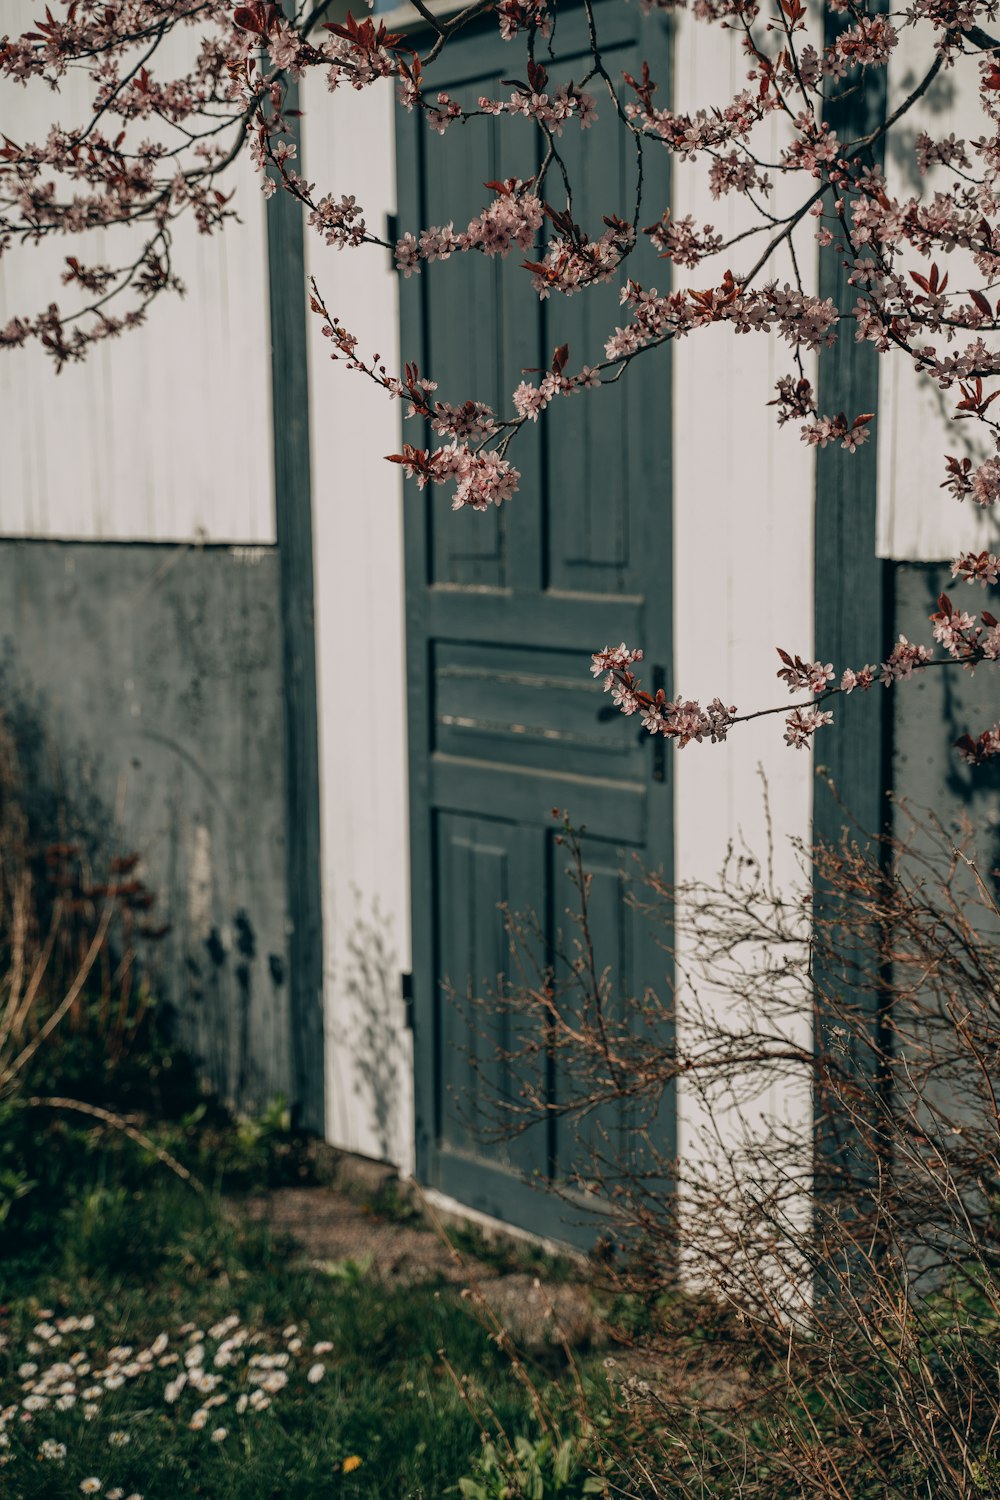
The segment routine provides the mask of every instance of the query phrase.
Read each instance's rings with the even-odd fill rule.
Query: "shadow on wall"
[[[411,1064],[406,1011],[402,997],[399,953],[391,919],[382,911],[377,896],[367,904],[359,888],[351,886],[352,913],[332,966],[333,1020],[328,1039],[335,1076],[332,1088],[335,1137],[364,1154],[405,1166]]]
[[[156,895],[155,924],[164,929],[149,976],[156,993],[176,1014],[178,1039],[196,1055],[214,1089],[239,1108],[256,1113],[277,1096],[293,1100],[287,988],[287,907],[280,643],[277,558],[264,551],[252,568],[238,549],[7,541],[0,544],[0,682],[5,716],[19,746],[23,773],[39,806],[60,807],[97,862],[128,848],[142,855],[142,880]]]
[[[978,865],[996,896],[1000,898],[1000,762],[995,760],[976,767],[963,762],[955,752],[954,741],[968,731],[975,735],[997,721],[996,670],[988,661],[972,672],[955,667],[920,674],[897,690],[895,726],[894,785],[897,794],[919,808],[930,808],[957,838],[966,825],[972,829]],[[955,605],[973,613],[990,603],[981,590],[951,580],[950,569],[934,565],[906,564],[896,567],[896,630],[915,640],[928,639],[927,616],[935,610],[939,593],[947,592]]]

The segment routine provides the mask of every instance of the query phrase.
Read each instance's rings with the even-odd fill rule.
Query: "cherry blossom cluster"
[[[456,486],[451,508],[457,510],[467,507],[480,512],[510,499],[519,487],[520,473],[493,449],[477,450],[465,443],[457,441],[435,450],[424,450],[404,444],[402,454],[391,456],[391,461],[401,464],[407,477],[415,479],[420,489],[430,484],[443,484],[453,481]]]
[[[627,326],[618,328],[605,344],[605,356],[610,362],[629,358],[648,347],[712,323],[730,323],[737,333],[778,331],[793,347],[813,350],[834,342],[838,313],[832,300],[808,295],[786,283],[769,282],[759,289],[746,291],[727,274],[721,285],[702,291],[680,291],[663,296],[630,280],[622,290],[621,303],[633,313]]]
[[[596,101],[592,95],[570,81],[550,90],[548,70],[530,57],[527,68],[527,83],[520,86],[505,100],[484,95],[479,96],[477,109],[465,109],[446,92],[440,90],[432,100],[424,96],[419,85],[419,69],[409,68],[399,88],[400,103],[407,109],[422,107],[429,127],[440,135],[457,121],[466,122],[478,115],[497,117],[502,115],[519,116],[533,121],[550,137],[560,137],[567,122],[574,120],[585,130],[597,119]]]
[[[947,593],[942,593],[938,600],[938,609],[930,616],[934,637],[945,649],[952,658],[972,668],[979,661],[1000,661],[1000,625],[994,615],[986,609],[980,612],[979,620],[961,609],[956,609]]]
[[[694,268],[700,261],[716,254],[723,247],[722,235],[716,234],[712,225],[704,225],[701,231],[697,230],[693,216],[688,215],[680,219],[673,218],[668,208],[657,224],[648,227],[643,231],[664,257],[681,267]]]
[[[801,430],[804,440],[812,446],[826,447],[828,443],[838,442],[843,449],[853,452],[870,437],[871,430],[867,424],[872,420],[873,413],[860,414],[850,421],[844,413],[840,413],[835,417],[823,416],[803,425]]]
[[[947,477],[941,487],[946,489],[960,501],[968,497],[985,509],[994,505],[1000,496],[1000,458],[992,458],[975,467],[967,456],[960,459],[950,456],[946,460]]]
[[[639,713],[643,726],[652,734],[660,734],[675,741],[681,749],[693,740],[699,743],[706,738],[715,744],[724,741],[736,717],[736,706],[727,707],[716,697],[704,709],[698,702],[679,698],[669,702],[662,688],[651,695],[642,690],[638,679],[630,669],[644,657],[642,650],[632,650],[623,642],[617,647],[606,647],[593,655],[591,670],[595,677],[604,676],[604,692],[612,692],[612,700],[625,716]]]
[[[528,185],[517,179],[486,184],[495,192],[494,199],[468,226],[464,233],[456,233],[452,224],[423,231],[419,237],[410,232],[404,234],[395,247],[396,267],[407,277],[420,267],[421,261],[446,260],[453,252],[477,250],[491,257],[505,256],[514,248],[526,251],[531,248],[544,219],[544,209],[541,201]]]
[[[1000,756],[1000,724],[995,724],[975,737],[967,734],[960,736],[955,742],[955,748],[960,758],[968,764],[974,766],[981,765]]]
[[[532,272],[532,285],[542,300],[554,290],[569,296],[583,287],[612,280],[624,260],[634,248],[636,236],[633,226],[615,215],[605,217],[606,229],[593,241],[573,223],[570,215],[556,213],[550,209],[549,215],[557,231],[557,237],[549,243],[542,261],[524,261],[524,268]]]
[[[1000,581],[1000,557],[986,550],[979,553],[962,553],[954,560],[952,566],[952,576],[970,584],[979,583],[985,587],[995,585]]]
[[[693,740],[724,741],[733,725],[774,713],[786,713],[784,742],[797,750],[809,746],[817,730],[833,722],[833,713],[819,705],[835,695],[849,695],[856,689],[868,692],[877,681],[887,687],[908,679],[934,661],[931,649],[921,643],[912,643],[901,633],[882,665],[846,669],[838,676],[831,662],[812,661],[777,647],[781,664],[776,675],[793,693],[803,691],[812,695],[812,701],[795,705],[790,712],[777,706],[740,715],[716,698],[703,710],[698,702],[679,699],[668,703],[662,688],[653,696],[643,690],[633,667],[642,660],[643,652],[625,645],[606,647],[592,656],[592,675],[604,678],[604,692],[611,692],[613,702],[626,717],[639,713],[646,729],[677,740],[681,747]],[[1000,661],[1000,624],[990,612],[982,611],[978,622],[964,611],[956,610],[945,593],[931,617],[935,636],[952,658],[972,668],[979,663]],[[975,742],[966,736],[956,744],[966,760],[978,764],[1000,753],[1000,731],[989,730]]]

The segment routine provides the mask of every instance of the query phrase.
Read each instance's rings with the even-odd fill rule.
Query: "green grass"
[[[485,1428],[538,1436],[528,1398],[510,1365],[452,1286],[388,1286],[348,1263],[334,1276],[308,1268],[290,1243],[240,1219],[218,1196],[201,1197],[126,1144],[102,1143],[60,1127],[50,1142],[55,1153],[76,1153],[62,1184],[51,1159],[44,1198],[29,1194],[4,1230],[0,1366],[0,1409],[9,1407],[0,1491],[11,1500],[70,1500],[90,1475],[101,1480],[105,1497],[114,1488],[152,1500],[199,1496],[220,1500],[313,1500],[343,1495],[438,1500],[471,1471]],[[206,1396],[188,1387],[170,1404],[163,1395],[191,1343],[190,1325],[205,1331],[228,1316],[260,1341],[238,1350],[235,1362],[216,1371],[211,1361],[220,1339],[205,1339],[204,1371],[223,1376],[217,1392],[226,1396],[198,1431],[188,1425]],[[265,1411],[236,1413],[237,1397],[248,1392],[248,1355],[289,1353],[286,1383]],[[65,1375],[66,1390],[77,1398],[68,1410],[55,1410],[54,1390],[28,1423],[21,1420],[28,1382],[80,1352],[91,1370]],[[88,1403],[82,1392],[105,1386],[109,1350],[125,1344],[134,1351],[117,1362],[127,1370],[162,1333],[178,1363],[135,1373]],[[69,1328],[55,1345],[33,1330],[41,1323],[89,1316],[92,1329]],[[474,1415],[459,1393],[448,1369],[469,1378]],[[39,1458],[45,1442],[65,1444],[65,1459]],[[324,1365],[323,1378],[313,1385],[305,1376],[314,1362]],[[39,1366],[38,1373],[18,1375],[25,1360]],[[111,1433],[126,1433],[125,1445],[111,1445]],[[211,1441],[218,1425],[228,1429],[224,1441]],[[330,1342],[329,1352],[313,1354],[316,1342]],[[348,1458],[361,1458],[360,1466],[343,1472]]]

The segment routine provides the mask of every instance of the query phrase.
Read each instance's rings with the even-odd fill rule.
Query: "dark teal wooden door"
[[[418,1176],[469,1206],[566,1241],[595,1234],[556,1195],[536,1189],[586,1166],[583,1133],[553,1120],[512,1142],[486,1138],[493,1094],[517,1097],[518,1083],[496,1064],[496,1043],[511,1044],[519,1018],[483,1024],[452,996],[481,995],[515,973],[501,906],[535,913],[548,944],[570,927],[565,910],[574,903],[552,808],[567,809],[575,825],[585,825],[598,965],[611,965],[620,991],[664,990],[666,959],[624,897],[636,860],[669,871],[671,856],[671,763],[664,744],[615,712],[589,674],[589,653],[620,640],[644,645],[647,686],[656,670],[670,693],[670,367],[662,350],[618,386],[559,399],[540,424],[522,429],[509,455],[522,474],[521,491],[498,511],[452,513],[448,494],[410,491],[406,498],[407,602],[417,1156]],[[548,367],[555,346],[569,342],[569,370],[602,358],[605,339],[623,319],[616,285],[538,303],[517,254],[502,262],[467,253],[401,283],[402,353],[436,381],[440,400],[479,399],[506,413],[523,369]],[[400,232],[452,222],[461,230],[489,199],[486,181],[534,175],[539,133],[526,121],[477,119],[438,138],[418,115],[401,115],[397,134]],[[559,144],[573,178],[576,218],[595,237],[610,210],[630,219],[635,195],[635,147],[596,87],[599,121],[587,132],[570,123]],[[669,73],[665,23],[617,0],[596,7],[604,61],[612,75],[639,71],[646,56],[665,91]],[[446,50],[451,72],[435,82],[463,103],[511,92],[499,84],[524,58],[491,30],[465,36]],[[584,11],[560,8],[549,69],[554,85],[587,72],[587,32]],[[647,153],[648,221],[666,204],[666,152]],[[627,263],[632,277],[664,290],[669,274],[646,245]],[[670,1151],[673,1101],[663,1101],[657,1128],[660,1145]],[[588,1127],[621,1142],[623,1121],[606,1117]],[[556,1098],[562,1080],[550,1066],[544,1086]],[[561,208],[555,177],[546,190]]]

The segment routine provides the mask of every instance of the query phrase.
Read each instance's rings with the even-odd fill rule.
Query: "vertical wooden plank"
[[[831,661],[837,671],[880,660],[886,651],[891,593],[891,573],[876,554],[877,443],[872,440],[852,455],[833,443],[817,452],[815,518],[815,651],[818,659]],[[835,711],[836,732],[823,740],[816,753],[824,761],[844,807],[868,833],[877,833],[883,825],[886,808],[889,709],[884,692],[876,690],[838,700]],[[823,413],[879,411],[879,357],[871,345],[855,341],[850,323],[844,323],[834,346],[823,350],[819,359],[818,402]],[[885,71],[873,70],[859,89],[847,90],[844,99],[827,107],[825,120],[843,141],[871,132],[885,116]],[[819,253],[819,295],[832,298],[840,309],[849,309],[857,299],[841,257],[833,247]],[[813,822],[815,838],[837,840],[845,823],[844,811],[820,779],[815,789]],[[845,25],[842,13],[829,11],[825,20],[827,45]],[[884,156],[879,143],[872,161],[881,167]]]
[[[778,427],[768,406],[777,379],[795,367],[784,343],[758,335],[737,336],[722,326],[698,331],[674,347],[674,574],[675,674],[672,695],[710,699],[715,694],[744,710],[781,702],[776,645],[811,654],[813,603],[812,530],[813,456],[793,426]],[[802,882],[792,840],[810,837],[812,757],[783,745],[780,720],[766,718],[741,726],[724,746],[692,745],[669,756],[675,792],[676,880],[716,882],[730,842],[744,845],[764,864],[772,838],[775,887],[793,900]],[[690,1173],[714,1171],[724,1149],[737,1149],[761,1120],[781,1119],[789,1130],[808,1134],[813,1113],[808,1088],[771,1087],[753,1106],[728,1108],[718,1100],[710,1110],[695,1085],[678,1087],[679,1154]],[[674,111],[725,106],[745,85],[747,61],[736,32],[702,24],[687,10],[676,12]],[[744,231],[755,218],[739,195],[713,200],[703,161],[674,163],[670,206],[675,220],[689,215],[727,237]],[[692,271],[675,270],[675,284],[702,287],[719,281],[726,265],[738,276],[754,260],[753,239]],[[698,999],[721,1025],[742,1019],[724,983],[699,974]],[[760,156],[775,162],[788,142],[788,122],[776,111],[758,142]],[[690,967],[692,916],[680,905],[675,916],[681,973]],[[779,216],[795,209],[798,185],[777,175],[770,211]],[[810,1019],[807,1003],[788,1028],[794,1042],[809,1046]],[[800,262],[807,294],[815,291],[816,260],[806,240]],[[701,1042],[681,1006],[680,1046],[694,1053]],[[768,272],[781,282],[793,279],[786,252],[776,255]],[[813,379],[815,360],[805,355],[805,373]],[[769,788],[769,828],[762,782]]]
[[[815,519],[815,652],[820,659],[832,661],[838,671],[880,659],[886,647],[891,590],[890,572],[876,555],[877,445],[871,441],[852,455],[832,444],[817,453]],[[884,821],[889,722],[885,695],[876,691],[837,701],[837,733],[824,742],[822,754],[841,800],[864,829],[878,833]],[[878,412],[879,358],[872,346],[856,342],[848,325],[841,327],[835,346],[822,352],[819,362],[818,397],[821,412]],[[842,140],[870,133],[885,116],[885,73],[876,69],[862,88],[847,91],[844,99],[827,107],[826,121]],[[820,296],[832,298],[841,309],[852,306],[855,295],[840,255],[832,247],[820,253]],[[814,806],[814,835],[836,840],[844,824],[844,813],[824,785],[817,785]],[[826,43],[845,25],[842,13],[829,11],[826,20]],[[883,157],[879,144],[872,161],[881,166]]]
[[[410,972],[409,847],[406,789],[407,746],[402,515],[402,474],[383,457],[400,448],[400,405],[331,356],[318,317],[308,318],[319,742],[328,1140],[337,1147],[393,1162],[408,1174],[413,1169],[412,1040],[400,977]],[[325,77],[313,70],[301,84],[303,147],[311,178],[322,191],[357,192],[369,226],[380,232],[396,207],[393,80],[386,79],[366,90],[329,92]],[[398,340],[396,275],[388,254],[376,248],[340,252],[306,229],[306,263],[332,313],[342,317],[368,356],[378,350],[388,365],[395,365]],[[399,705],[394,720],[346,704],[343,645],[361,639],[382,702]]]
[[[818,660],[831,661],[837,671],[881,660],[888,651],[892,625],[892,569],[876,555],[878,456],[877,442],[869,442],[853,455],[832,444],[817,454],[815,521],[815,649]],[[813,836],[816,842],[836,843],[846,836],[861,843],[884,830],[889,818],[892,711],[890,695],[877,687],[837,701],[835,727],[820,750],[834,791],[818,772],[814,791]],[[836,345],[821,352],[817,396],[821,412],[855,414],[879,410],[879,357],[871,345],[857,343],[849,324],[841,326]],[[848,1120],[829,1113],[819,1095],[815,1101],[816,1171],[820,1192],[827,1186],[838,1195],[865,1182],[875,1168],[857,1130]],[[823,996],[835,994],[870,1017],[869,1046],[861,1036],[853,1040],[850,1064],[868,1084],[876,1077],[880,1011],[879,980],[885,980],[878,953],[873,952],[859,992],[846,987],[835,957],[826,964],[818,957],[813,970],[819,998],[818,1025],[824,1029]],[[825,119],[842,141],[869,134],[886,116],[885,71],[876,70],[825,111]],[[841,257],[833,247],[820,251],[820,296],[831,297],[840,309],[850,308],[856,298]],[[814,893],[814,920],[835,924],[838,900],[821,888]],[[828,46],[847,23],[844,13],[826,11],[824,40]],[[880,142],[871,156],[874,165],[883,165]]]
[[[271,200],[267,217],[269,306],[270,310],[275,514],[280,567],[285,716],[285,767],[288,825],[288,890],[292,929],[289,942],[291,1022],[295,1080],[300,1125],[321,1134],[325,1123],[322,930],[319,785],[311,484],[303,215],[299,203],[280,188]],[[288,110],[298,109],[298,85],[289,84]]]

